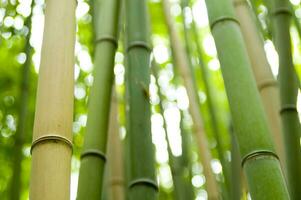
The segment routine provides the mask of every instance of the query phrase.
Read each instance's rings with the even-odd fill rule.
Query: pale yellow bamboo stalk
[[[184,47],[182,45],[180,37],[174,25],[170,11],[170,4],[168,0],[162,0],[163,4],[165,19],[169,30],[169,34],[174,55],[174,60],[184,81],[184,84],[186,88],[189,101],[189,109],[193,122],[195,135],[198,147],[200,158],[203,166],[204,172],[206,179],[206,187],[208,195],[208,200],[219,199],[219,191],[217,182],[211,168],[211,162],[212,158],[205,132],[203,124],[203,120],[200,111],[199,98],[197,93],[195,89],[195,85],[193,81],[192,75],[189,67],[188,60]]]
[[[46,0],[45,23],[41,57],[41,62],[39,74],[36,108],[33,136],[32,153],[32,164],[30,190],[30,200],[70,200],[70,179],[72,146],[72,118],[73,114],[74,66],[75,21],[75,14],[76,0]]]
[[[109,134],[107,150],[108,152],[108,169],[109,175],[107,188],[108,188],[109,199],[112,200],[124,200],[125,195],[124,194],[124,177],[123,168],[124,170],[122,151],[122,144],[121,140],[119,136],[118,110],[118,104],[116,94],[113,90],[112,98],[109,129]]]
[[[285,161],[284,147],[283,138],[280,115],[279,114],[280,108],[280,104],[279,91],[277,83],[273,75],[265,53],[263,39],[257,27],[255,19],[251,10],[246,0],[233,0],[235,8],[236,14],[240,23],[241,30],[245,41],[249,57],[251,62],[252,68],[257,85],[258,90],[259,90],[264,107],[266,113],[269,126],[275,146],[276,151],[280,159],[280,162],[283,168],[284,167]]]

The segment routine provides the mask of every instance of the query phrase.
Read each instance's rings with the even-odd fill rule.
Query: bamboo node
[[[272,157],[277,159],[278,161],[279,159],[279,158],[277,154],[272,151],[266,150],[257,150],[253,152],[252,152],[243,157],[241,164],[243,168],[244,166],[244,165],[247,161],[251,160],[255,160],[259,158],[266,157]]]
[[[217,18],[211,22],[210,27],[212,31],[216,24],[218,24],[219,22],[228,21],[232,21],[238,24],[238,25],[240,24],[238,20],[234,17],[230,16],[222,16],[218,18]]]
[[[282,114],[287,111],[293,111],[297,112],[297,108],[295,104],[285,104],[284,106],[283,104],[280,110],[280,114]]]
[[[124,180],[121,178],[115,178],[111,179],[109,184],[113,186],[114,185],[124,185]]]
[[[95,149],[91,149],[89,150],[83,151],[80,157],[82,159],[87,156],[93,156],[97,157],[101,159],[102,159],[105,163],[107,159],[105,153],[102,152],[102,151]]]
[[[233,2],[234,7],[243,6],[244,5],[248,5],[247,1],[245,0],[238,0]]]
[[[32,153],[32,152],[35,146],[37,146],[39,144],[50,141],[59,142],[60,142],[67,145],[68,146],[72,149],[73,147],[72,141],[65,137],[58,135],[46,135],[44,136],[43,136],[34,140],[32,143],[30,151],[31,155]]]
[[[277,86],[277,81],[274,79],[266,79],[261,81],[257,84],[259,85],[257,86],[259,91],[260,91],[269,86]]]
[[[95,44],[97,44],[105,41],[110,42],[115,46],[116,49],[118,46],[118,42],[116,38],[112,36],[108,35],[104,35],[95,40]]]
[[[151,179],[147,178],[141,178],[131,181],[128,187],[131,189],[133,187],[137,185],[148,185],[152,187],[156,190],[159,190],[157,183]]]
[[[291,10],[289,8],[285,7],[278,7],[280,8],[276,8],[272,13],[272,15],[277,16],[275,15],[286,14],[292,15]]]
[[[140,47],[145,49],[151,52],[152,50],[151,46],[146,42],[142,41],[132,41],[134,42],[130,42],[127,47],[126,52],[129,52],[132,48],[136,47]]]

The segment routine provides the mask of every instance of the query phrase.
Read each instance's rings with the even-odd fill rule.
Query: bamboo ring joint
[[[213,29],[217,23],[218,24],[219,22],[228,21],[232,21],[238,24],[238,25],[240,24],[238,20],[234,17],[230,16],[223,16],[219,17],[217,19],[213,20],[211,24],[210,25],[211,30],[213,30]]]
[[[286,7],[282,7],[275,9],[272,13],[273,15],[286,14],[292,15],[292,14],[290,9]]]
[[[113,178],[112,180],[111,178],[110,185],[123,185],[124,184],[124,180],[121,178]]]
[[[32,143],[30,151],[31,155],[32,153],[32,152],[35,146],[44,142],[50,141],[59,142],[60,142],[67,145],[68,146],[72,149],[73,147],[72,141],[65,137],[57,135],[47,135],[43,136],[34,140]]]
[[[136,185],[148,185],[152,187],[156,190],[158,190],[159,189],[157,183],[154,181],[148,178],[139,178],[141,179],[137,179],[130,182],[129,187],[130,188],[134,187]]]
[[[140,47],[145,49],[151,52],[152,50],[152,49],[148,43],[143,41],[132,41],[134,42],[130,42],[126,50],[126,52],[129,52],[129,50],[135,47]]]
[[[241,164],[243,168],[245,164],[245,163],[250,160],[255,160],[259,158],[266,157],[272,157],[277,159],[278,161],[279,159],[278,155],[273,152],[274,151],[264,150],[258,150],[253,152],[252,152],[248,154],[243,158]]]
[[[246,0],[236,0],[238,1],[234,1],[233,4],[235,7],[246,5],[248,5]]]
[[[260,91],[269,86],[275,86],[277,85],[277,81],[273,79],[267,79],[260,81],[258,84],[258,90]]]
[[[297,109],[296,105],[292,104],[286,104],[282,106],[280,110],[280,114],[282,114],[286,111],[296,111],[297,113]]]
[[[104,35],[95,40],[95,44],[96,44],[106,41],[111,42],[115,47],[116,49],[118,46],[118,42],[116,38],[112,36],[108,35]]]
[[[95,149],[90,149],[92,150],[87,150],[82,153],[80,157],[81,159],[87,156],[95,156],[101,159],[102,159],[105,163],[107,159],[105,153],[102,152],[102,151]]]

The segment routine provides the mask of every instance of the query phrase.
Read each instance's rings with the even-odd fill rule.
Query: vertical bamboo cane
[[[117,46],[117,38],[120,2],[119,0],[108,0],[104,1],[100,0],[94,0],[92,5],[93,7],[94,26],[96,42],[95,55],[95,62],[94,81],[89,100],[88,114],[87,127],[84,144],[83,151],[81,155],[81,165],[79,177],[78,190],[77,196],[78,200],[82,200],[89,199],[89,200],[100,199],[102,195],[103,181],[103,177],[106,158],[106,151],[107,137],[109,122],[109,117],[111,94],[114,77],[113,75],[114,59]]]
[[[203,51],[201,47],[196,25],[194,19],[192,22],[192,29],[194,38],[196,42],[195,43],[196,49],[198,56],[199,65],[201,69],[203,82],[204,84],[205,91],[207,98],[207,102],[210,115],[211,119],[211,124],[217,144],[217,149],[218,155],[223,169],[224,181],[225,179],[224,184],[226,187],[228,194],[224,194],[228,197],[229,197],[230,188],[230,173],[229,164],[225,157],[225,150],[224,143],[222,140],[222,133],[221,129],[219,125],[220,121],[219,121],[217,113],[218,113],[216,108],[214,99],[212,83],[210,82],[210,78],[208,68],[205,63],[203,59],[203,55],[204,55]]]
[[[160,114],[162,115],[163,119],[163,127],[165,134],[165,135],[167,142],[167,149],[169,157],[169,165],[171,169],[173,182],[174,186],[174,196],[176,200],[192,200],[194,197],[193,191],[191,183],[192,182],[188,179],[191,177],[185,177],[185,171],[189,171],[189,167],[188,148],[187,143],[188,143],[186,134],[187,134],[184,130],[182,126],[182,119],[181,121],[181,125],[182,147],[182,155],[178,157],[175,157],[172,153],[170,140],[169,140],[167,132],[167,125],[166,120],[164,114],[164,110],[162,102],[163,100],[163,94],[162,94],[160,86],[158,82],[158,64],[153,59],[152,66],[152,71],[154,76],[156,80],[156,85],[158,89],[158,95],[160,100],[159,102]]]
[[[240,165],[241,155],[240,157],[239,149],[236,138],[235,137],[233,131],[231,131],[231,180],[232,178],[231,185],[231,199],[234,200],[241,200],[242,194],[242,185],[241,170],[242,172]]]
[[[69,200],[70,196],[70,178],[72,147],[72,127],[73,105],[73,97],[74,77],[73,73],[74,59],[75,27],[75,11],[76,1],[73,0],[67,1],[56,0],[46,1],[45,22],[44,35],[42,47],[41,61],[37,94],[37,99],[33,138],[32,149],[31,147],[32,157],[32,167],[30,191],[30,200]]]
[[[211,154],[209,149],[207,140],[202,122],[203,121],[200,112],[199,100],[198,95],[195,89],[195,84],[191,77],[191,73],[184,48],[181,44],[180,38],[174,26],[170,12],[170,6],[168,0],[162,0],[163,4],[165,20],[168,28],[172,47],[175,57],[175,62],[179,68],[180,73],[184,81],[186,87],[189,100],[189,108],[192,118],[196,135],[197,143],[199,150],[200,158],[202,162],[204,169],[204,174],[206,178],[206,186],[208,195],[208,199],[219,199],[219,191],[218,186],[211,168]]]
[[[130,161],[129,166],[130,173],[129,180],[129,199],[134,200],[153,200],[157,198],[157,194],[158,188],[155,177],[155,164],[152,140],[151,135],[150,117],[151,113],[149,99],[150,66],[150,59],[149,32],[146,0],[126,0],[126,24],[127,46],[126,50],[127,68],[127,79],[126,83],[127,91],[128,112],[127,119],[129,154]]]
[[[118,104],[116,95],[114,91],[113,92],[112,97],[111,108],[109,128],[108,145],[107,150],[108,148],[108,170],[109,174],[108,183],[108,187],[109,199],[112,200],[124,200],[125,195],[124,194],[124,175],[123,171],[124,167],[123,160],[122,143],[119,136],[118,110]]]
[[[32,48],[30,45],[30,38],[31,34],[29,30],[29,32],[26,37],[25,48],[26,60],[23,65],[22,74],[22,80],[20,90],[20,101],[18,117],[18,124],[16,133],[15,138],[15,146],[13,150],[13,173],[10,185],[10,200],[19,200],[21,197],[22,187],[21,183],[22,167],[23,154],[22,150],[24,143],[26,133],[27,111],[28,107],[29,87],[30,76],[31,60],[31,56]],[[33,11],[31,9],[31,14],[27,18],[25,22],[25,26],[30,30],[31,30],[31,24],[32,24],[31,20]],[[33,1],[31,7],[33,9]]]
[[[251,65],[258,89],[260,93],[267,117],[273,140],[275,145],[276,151],[280,159],[282,166],[284,167],[285,158],[284,153],[283,135],[281,129],[281,120],[279,114],[280,109],[280,105],[279,92],[277,82],[274,77],[271,70],[270,66],[266,57],[265,51],[263,47],[263,40],[258,29],[255,21],[249,6],[247,0],[233,0],[234,5],[236,13],[238,18],[248,53],[251,63]]]
[[[247,52],[240,29],[239,24],[235,16],[231,0],[226,0],[222,1],[216,0],[206,0],[207,7],[211,29],[215,42],[219,58],[222,68],[222,72],[229,101],[234,127],[242,158],[242,166],[246,175],[251,196],[252,199],[260,200],[261,199],[289,199],[287,188],[282,174],[278,157],[275,153],[269,133],[268,123],[264,113],[264,110],[257,90],[255,81],[252,75],[251,66],[247,56]]]
[[[290,34],[291,12],[288,0],[276,0],[272,1],[271,14],[271,18],[273,30],[273,38],[279,57],[279,84],[280,90],[281,110],[280,112],[282,121],[284,136],[286,146],[286,161],[288,182],[291,198],[294,200],[301,199],[300,184],[301,186],[301,157],[300,136],[301,130],[296,104],[298,89],[298,81],[295,72],[292,57],[291,39]]]

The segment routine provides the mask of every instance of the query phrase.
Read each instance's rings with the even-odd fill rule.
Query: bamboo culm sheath
[[[278,199],[280,200],[289,199],[288,191],[283,176],[278,158],[274,150],[269,131],[267,120],[265,116],[263,107],[257,90],[255,81],[252,75],[251,66],[238,22],[235,16],[231,0],[226,0],[222,1],[216,0],[206,0],[206,2],[212,34],[215,40],[216,46],[224,80],[231,111],[235,133],[239,146],[242,159],[242,164],[247,180],[252,200],[253,199],[259,200]]]
[[[104,172],[106,157],[107,139],[109,123],[109,118],[111,99],[112,88],[114,77],[113,73],[115,53],[117,48],[117,39],[120,3],[120,0],[94,0],[92,2],[94,19],[93,24],[95,36],[95,41],[94,80],[89,99],[87,126],[83,149],[81,155],[81,165],[79,175],[77,198],[79,200],[83,200],[87,199],[92,200],[96,200],[101,199],[102,195]]]

